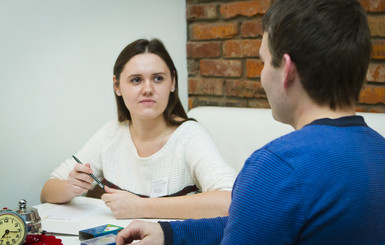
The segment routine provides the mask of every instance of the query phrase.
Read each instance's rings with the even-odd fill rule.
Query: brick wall
[[[220,106],[266,108],[270,107],[260,82],[260,75],[262,68],[262,64],[258,56],[258,51],[261,43],[262,31],[261,20],[263,15],[270,6],[270,0],[246,0],[242,1],[232,0],[186,0],[187,38],[188,80],[189,108],[200,106]],[[365,85],[361,92],[357,106],[358,111],[385,113],[385,0],[360,0],[367,12],[372,37],[373,51]]]

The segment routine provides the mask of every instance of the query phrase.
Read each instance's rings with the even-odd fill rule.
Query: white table
[[[49,232],[78,235],[79,230],[86,229],[102,225],[111,224],[125,227],[133,220],[129,219],[123,219],[119,220],[115,218],[109,208],[105,205],[103,200],[85,197],[76,197],[70,203],[60,205],[47,203],[33,206],[38,209],[39,214],[42,220],[42,229]],[[65,245],[80,244],[79,236],[67,236],[55,235],[57,238],[62,239],[62,243]],[[156,222],[160,220],[156,219],[146,219],[146,221],[151,221]],[[75,217],[73,214],[79,214]],[[91,209],[93,213],[89,213]]]

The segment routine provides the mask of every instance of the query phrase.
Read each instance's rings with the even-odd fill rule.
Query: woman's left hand
[[[143,198],[129,192],[115,189],[105,186],[106,193],[101,196],[101,198],[105,203],[109,207],[113,213],[115,218],[119,219],[132,218],[143,218],[144,216]]]

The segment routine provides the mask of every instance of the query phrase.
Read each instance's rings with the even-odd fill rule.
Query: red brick
[[[359,104],[357,105],[356,106],[356,111],[359,112],[363,112],[380,113],[385,113],[385,107],[383,107],[380,105],[365,105]]]
[[[261,39],[244,39],[242,40],[229,40],[224,42],[223,47],[223,56],[228,58],[229,57],[258,57],[258,54],[261,43]]]
[[[198,62],[193,59],[187,59],[187,65],[188,75],[196,75],[199,71],[199,62]]]
[[[208,79],[194,78],[190,78],[189,81],[189,94],[193,94],[212,95],[223,95],[223,79]]]
[[[190,35],[191,40],[197,40],[218,39],[226,39],[231,38],[237,35],[238,33],[238,27],[237,23],[225,23],[221,22],[223,23],[195,23],[191,25],[191,37]]]
[[[242,74],[242,62],[238,60],[216,60],[202,59],[204,60],[200,60],[200,67],[201,75],[205,76],[226,77],[240,77]]]
[[[260,77],[263,67],[263,63],[261,60],[253,59],[248,59],[250,60],[246,60],[246,75],[249,79],[250,78]]]
[[[370,63],[366,77],[367,80],[371,82],[383,82],[385,83],[385,63],[378,64]],[[385,84],[383,85],[385,86]]]
[[[359,98],[359,102],[362,103],[371,104],[375,104],[380,103],[385,104],[385,87],[376,86],[370,85],[365,85],[361,91]]]
[[[372,40],[372,58],[375,59],[385,59],[385,40],[383,39],[379,40]]]
[[[270,6],[270,0],[258,0],[254,1],[237,1],[233,3],[229,3],[221,4],[220,7],[220,12],[225,19],[228,19],[239,15],[241,16],[245,16],[249,17],[259,15],[257,14],[262,14],[266,13],[266,12]]]
[[[227,98],[217,97],[199,96],[196,96],[192,97],[192,107],[205,106],[218,106],[225,107],[223,106],[234,107],[247,107],[247,100],[239,98]]]
[[[193,58],[212,57],[216,57],[220,56],[221,53],[221,49],[220,42],[187,42],[187,58]]]
[[[374,15],[372,16],[368,16],[368,21],[371,34],[373,36],[385,37],[385,15]]]
[[[189,20],[196,20],[194,19],[201,20],[216,19],[218,18],[217,9],[217,5],[215,4],[187,4],[186,9],[186,18]]]
[[[266,98],[266,95],[262,87],[260,82],[253,81],[235,80],[229,80],[225,82],[226,86],[226,95],[229,96],[243,97],[252,98]]]
[[[193,107],[193,101],[192,97],[189,96],[188,101],[188,110],[191,110]]]
[[[252,100],[248,100],[248,107],[253,108],[271,108],[269,102],[268,103],[267,99],[250,99]]]
[[[371,12],[384,12],[385,10],[385,0],[359,0],[359,1],[366,11]]]
[[[241,36],[244,37],[256,37],[261,36],[263,35],[262,24],[261,19],[257,19],[259,20],[247,21],[242,22],[241,27]]]
[[[262,87],[258,88],[255,84],[260,84],[259,79],[263,66],[258,57],[258,49],[252,49],[253,43],[263,35],[261,21],[263,15],[270,5],[271,0],[225,0],[221,1],[209,0],[186,0],[186,18],[189,24],[187,50],[187,61],[189,80],[189,97],[188,104],[189,108],[206,105],[239,107],[270,108]],[[371,62],[366,77],[368,81],[362,90],[356,105],[357,110],[368,112],[376,112],[385,113],[385,0],[359,0],[368,13],[368,20],[372,36],[372,47]],[[259,91],[253,94],[255,90]]]
[[[248,102],[246,101],[248,100],[237,98],[225,98],[227,99],[223,102],[223,106],[230,107],[247,107]]]

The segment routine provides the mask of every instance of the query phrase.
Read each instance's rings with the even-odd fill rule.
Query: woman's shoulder
[[[204,128],[200,123],[194,120],[186,120],[179,126],[177,130],[186,131],[199,130],[203,130]]]
[[[180,138],[185,138],[187,139],[195,136],[204,134],[205,135],[207,134],[207,130],[198,122],[194,120],[186,120],[180,125],[178,127],[175,131],[174,134]]]

